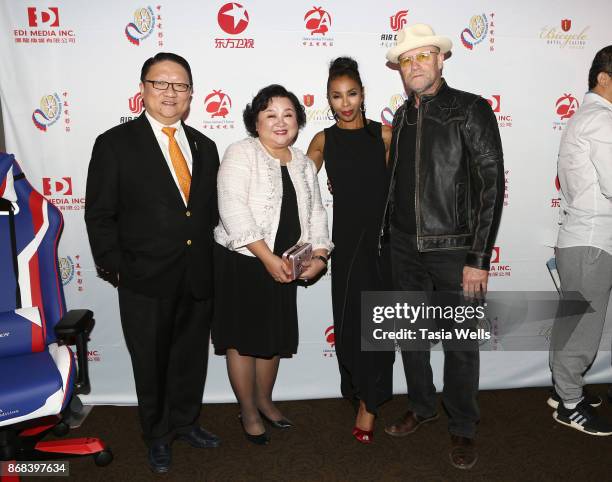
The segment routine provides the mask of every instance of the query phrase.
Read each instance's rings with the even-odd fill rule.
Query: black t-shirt
[[[414,106],[410,106],[407,110],[404,119],[404,124],[401,130],[398,142],[398,153],[396,171],[396,182],[394,192],[394,208],[391,220],[392,225],[401,231],[407,234],[416,234],[415,190],[416,186],[415,160],[416,152],[417,110]]]

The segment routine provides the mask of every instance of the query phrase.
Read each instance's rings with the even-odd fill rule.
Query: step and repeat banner
[[[97,323],[88,348],[93,391],[86,399],[88,403],[136,403],[130,362],[121,331],[116,291],[96,277],[84,223],[85,184],[91,150],[97,134],[140,115],[144,109],[138,88],[142,62],[159,51],[177,52],[191,63],[195,88],[187,123],[214,139],[221,155],[229,144],[246,136],[241,111],[261,86],[281,82],[305,104],[308,120],[295,145],[305,151],[315,133],[334,123],[325,98],[329,60],[341,55],[352,55],[359,63],[366,92],[367,117],[388,124],[406,96],[398,72],[386,65],[385,52],[394,45],[396,33],[403,26],[419,22],[431,24],[438,34],[450,37],[455,45],[443,71],[450,86],[480,94],[490,102],[499,123],[505,154],[505,207],[492,263],[490,289],[505,291],[555,291],[545,263],[553,255],[559,199],[556,160],[561,133],[583,100],[591,59],[600,48],[611,43],[612,2],[595,0],[580,5],[571,0],[523,1],[381,1],[295,0],[285,3],[268,0],[213,1],[177,0],[149,3],[144,0],[108,0],[104,2],[0,0],[0,90],[7,150],[15,154],[31,183],[62,211],[66,223],[59,247],[62,278],[69,308],[92,308]],[[335,357],[329,273],[314,286],[298,289],[300,343],[298,356],[282,361],[275,393],[277,399],[302,399],[339,396],[339,376]],[[511,352],[493,349],[482,353],[481,388],[486,389],[550,384],[547,351]],[[211,354],[204,400],[216,402],[235,400],[226,376],[225,359]],[[611,381],[610,351],[601,351],[589,374],[589,381]],[[331,226],[333,197],[327,192],[324,169],[318,177]],[[431,358],[439,390],[442,385],[442,353],[434,352]],[[394,376],[396,393],[406,391],[398,356]],[[546,345],[551,327],[544,324],[536,334]]]

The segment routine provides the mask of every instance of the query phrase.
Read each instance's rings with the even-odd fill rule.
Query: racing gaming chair
[[[90,388],[87,367],[87,339],[94,325],[93,313],[88,310],[73,310],[66,312],[64,296],[58,267],[57,246],[63,225],[61,212],[31,186],[12,155],[0,153],[0,461],[55,460],[81,455],[92,455],[96,464],[102,466],[112,462],[112,454],[101,440],[94,438],[65,439],[41,441],[50,430],[58,436],[68,432],[66,418],[71,406],[80,406],[77,393],[88,393]],[[77,344],[76,363],[74,353],[68,346]]]

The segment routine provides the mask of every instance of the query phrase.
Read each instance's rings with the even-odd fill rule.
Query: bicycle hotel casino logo
[[[158,47],[164,47],[164,35],[162,29],[162,25],[161,5],[156,5],[155,10],[150,6],[136,9],[133,15],[133,20],[126,25],[124,32],[127,39],[133,45],[138,46],[144,41],[148,39],[156,39]]]
[[[248,27],[250,20],[248,12],[242,4],[231,2],[221,6],[217,15],[217,21],[219,26],[224,33],[234,36],[242,34]],[[215,38],[215,48],[254,48],[254,38],[232,38]]]
[[[566,126],[568,121],[575,113],[579,107],[579,100],[570,93],[565,93],[555,101],[555,110],[557,118],[553,123],[553,130],[557,130],[562,131]]]
[[[71,128],[70,109],[69,97],[68,92],[63,92],[61,97],[56,93],[44,95],[41,99],[38,107],[33,112],[31,118],[34,125],[40,132],[47,132],[47,130],[58,123],[63,116],[63,122],[59,123],[64,125],[65,132],[70,132]]]
[[[511,277],[511,266],[502,262],[502,252],[500,246],[494,246],[493,249],[490,264],[489,277]]]
[[[314,7],[306,12],[303,19],[308,34],[302,38],[302,45],[310,47],[332,47],[334,43],[334,38],[330,36],[330,32],[332,24],[332,18],[330,13],[322,7]]]
[[[203,129],[234,129],[235,122],[231,117],[232,101],[229,95],[220,89],[213,91],[205,96],[204,101],[204,107],[205,111],[208,115],[208,119],[203,121]]]
[[[545,26],[541,29],[539,37],[546,42],[547,45],[558,47],[562,49],[584,49],[587,43],[588,39],[587,33],[591,26],[583,26],[575,27],[571,19],[562,19],[555,27]]]
[[[74,196],[72,179],[69,175],[65,177],[42,177],[42,190],[43,194],[47,200],[58,208],[63,211],[75,211],[84,210],[85,204],[85,197]]]
[[[308,124],[313,123],[312,125],[328,127],[330,123],[334,121],[334,117],[330,107],[329,106],[326,96],[310,94],[303,94],[303,103],[305,107],[306,118]]]
[[[406,25],[407,21],[408,10],[400,10],[390,17],[389,18],[389,22],[390,28],[393,33],[380,33],[380,47],[391,48],[396,45],[397,37],[397,32],[403,28]]]
[[[75,32],[72,28],[64,26],[61,21],[61,10],[57,7],[37,8],[39,7],[25,7],[24,21],[27,21],[27,27],[23,26],[13,29],[14,42],[18,44],[26,44],[30,45],[39,44],[72,44],[76,43],[76,36]]]
[[[491,52],[495,51],[495,13],[490,13],[488,19],[486,14],[481,14],[472,16],[467,27],[462,30],[460,36],[461,42],[466,49],[473,50],[481,45],[484,46],[488,45]]]

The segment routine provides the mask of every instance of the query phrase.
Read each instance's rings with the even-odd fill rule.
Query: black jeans
[[[393,286],[394,290],[411,291],[460,291],[467,250],[455,250],[428,252],[418,252],[415,235],[409,235],[392,228],[390,237]],[[477,398],[479,385],[479,354],[477,342],[474,350],[450,351],[443,341],[445,357],[444,366],[444,384],[442,398],[444,406],[449,416],[449,433],[474,439],[479,418],[479,410]],[[430,351],[401,351],[409,396],[409,409],[422,418],[436,414],[436,394],[430,361]]]

